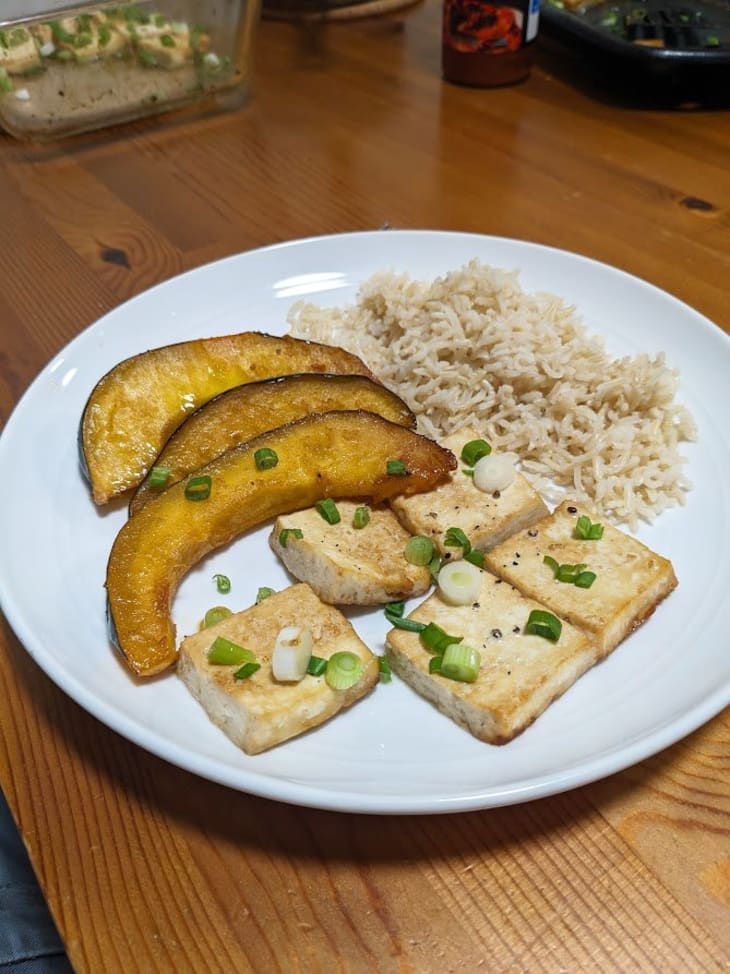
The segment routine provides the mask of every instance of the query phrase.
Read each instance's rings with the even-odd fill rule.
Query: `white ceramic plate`
[[[730,340],[705,318],[667,294],[627,274],[573,254],[516,241],[465,234],[387,231],[333,236],[286,243],[233,257],[174,278],[119,307],[77,337],[43,370],[19,404],[0,439],[3,499],[0,509],[0,602],[11,624],[33,658],[71,697],[109,726],[146,749],[194,773],[250,793],[304,805],[357,812],[430,813],[483,808],[532,799],[581,785],[626,767],[677,741],[721,710],[730,701],[730,658],[723,607],[730,582],[730,549],[725,535],[730,516],[730,384]],[[245,330],[284,331],[288,307],[302,295],[320,303],[340,304],[354,300],[359,284],[377,269],[391,268],[429,277],[459,266],[475,256],[501,267],[520,269],[524,288],[550,290],[577,304],[589,329],[603,335],[614,353],[665,350],[669,363],[682,368],[681,398],[691,408],[699,427],[699,442],[687,446],[688,472],[695,484],[686,506],[668,512],[638,536],[673,561],[681,584],[650,621],[584,677],[517,739],[501,748],[480,744],[395,679],[325,726],[260,756],[246,757],[216,728],[174,675],[143,684],[132,681],[106,640],[103,584],[108,550],[126,515],[123,505],[105,513],[95,509],[77,463],[76,432],[85,399],[100,376],[123,358],[147,348],[187,339]],[[283,588],[288,578],[269,550],[264,527],[209,558],[186,578],[175,600],[174,615],[180,634],[192,632],[205,609],[224,600],[234,609],[250,606],[260,585]],[[386,628],[381,611],[352,613],[352,620],[366,643],[381,652]],[[232,594],[221,598],[211,580],[216,571],[232,578]]]

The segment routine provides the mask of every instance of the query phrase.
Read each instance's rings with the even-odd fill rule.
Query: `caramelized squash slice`
[[[101,505],[140,483],[169,437],[190,413],[223,391],[244,383],[296,372],[320,372],[371,375],[366,366],[355,356],[342,349],[288,337],[276,337],[254,332],[189,341],[147,351],[120,362],[98,382],[87,402],[82,417],[79,437],[82,466],[90,483],[94,501]]]
[[[400,425],[415,428],[416,418],[402,400],[383,386],[363,376],[323,374],[297,374],[238,386],[219,395],[190,415],[172,435],[155,461],[155,468],[161,467],[169,472],[162,488],[150,486],[149,474],[137,489],[130,504],[130,514],[135,514],[149,501],[193,471],[207,464],[227,450],[262,433],[313,413],[346,410],[364,410],[376,413]]]
[[[323,498],[371,497],[375,503],[395,495],[425,492],[437,484],[457,465],[453,454],[427,438],[364,410],[314,414],[266,433],[221,455],[194,475],[210,477],[210,493],[206,500],[191,500],[185,495],[190,479],[178,482],[128,520],[117,536],[110,555],[106,579],[110,633],[132,671],[143,677],[158,673],[176,662],[176,633],[170,614],[172,599],[183,576],[210,551],[224,545],[250,529],[278,515],[311,506]],[[276,466],[258,470],[254,457],[259,448],[273,450],[278,459]],[[400,472],[388,472],[390,460],[402,461]]]

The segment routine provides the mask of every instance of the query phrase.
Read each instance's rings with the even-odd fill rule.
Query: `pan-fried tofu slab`
[[[353,527],[354,512],[363,504],[350,501],[336,501],[341,521],[335,524],[328,523],[315,507],[278,517],[269,540],[271,547],[291,573],[299,580],[307,582],[323,601],[334,604],[376,605],[424,594],[431,585],[431,577],[427,567],[411,565],[404,557],[404,549],[410,536],[388,508],[369,509],[369,522],[362,528]],[[301,531],[301,539],[294,534],[295,530]]]
[[[529,526],[549,513],[544,501],[524,476],[516,471],[513,483],[503,490],[487,493],[477,488],[472,477],[464,473],[464,464],[460,463],[458,467],[443,484],[431,491],[409,497],[397,497],[390,501],[391,507],[399,521],[413,534],[431,537],[441,553],[453,558],[461,557],[461,549],[444,545],[445,534],[449,528],[458,527],[465,533],[473,548],[483,551],[491,549],[513,533]],[[443,439],[442,444],[447,447],[459,458],[465,443],[481,438],[479,431],[472,428],[463,429]]]
[[[557,643],[536,635],[526,635],[524,630],[531,611],[543,607],[491,573],[484,571],[478,601],[464,606],[448,605],[437,590],[408,617],[423,623],[434,622],[450,635],[463,637],[464,644],[475,648],[480,653],[480,670],[474,683],[459,682],[429,671],[430,652],[423,646],[420,634],[393,628],[387,635],[387,655],[393,669],[421,695],[435,704],[439,710],[482,741],[499,744],[509,741],[533,722],[551,703],[574,683],[598,658],[597,649],[583,633],[564,622]]]
[[[365,695],[377,683],[379,672],[377,658],[359,638],[347,619],[336,609],[321,602],[307,584],[298,584],[268,597],[258,604],[184,639],[180,648],[177,672],[213,722],[222,729],[235,744],[249,754],[257,754],[319,725]],[[313,636],[313,655],[328,659],[337,651],[349,651],[360,657],[364,664],[362,676],[354,686],[346,690],[331,690],[324,678],[307,675],[298,683],[279,683],[272,674],[271,656],[279,631],[288,626],[306,626]],[[208,651],[218,635],[254,652],[261,669],[241,681],[233,678],[240,665],[214,665],[207,660]]]
[[[584,631],[597,643],[601,657],[606,655],[654,612],[656,606],[678,585],[672,564],[637,540],[605,522],[600,522],[603,529],[602,538],[585,540],[577,536],[578,517],[584,517],[597,524],[596,515],[584,505],[577,502],[565,501],[552,514],[506,541],[486,555],[485,566],[511,583],[525,594],[539,600],[553,612]],[[561,565],[583,565],[597,577],[589,589],[556,579],[554,568],[544,562],[545,555]]]

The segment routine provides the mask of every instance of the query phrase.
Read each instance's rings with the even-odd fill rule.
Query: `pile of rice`
[[[418,415],[420,430],[436,439],[466,424],[478,426],[494,448],[516,453],[524,471],[546,498],[555,503],[565,492],[587,502],[608,519],[636,527],[640,519],[651,521],[666,508],[682,502],[691,485],[682,472],[686,460],[678,454],[678,443],[696,438],[695,423],[686,408],[674,402],[679,374],[665,365],[663,353],[614,359],[606,352],[602,340],[587,334],[571,305],[547,293],[524,293],[517,275],[474,261],[434,281],[416,281],[404,274],[377,273],[362,286],[356,305],[332,310],[301,301],[292,307],[289,318],[291,334],[341,346],[359,355],[384,384],[400,395]]]

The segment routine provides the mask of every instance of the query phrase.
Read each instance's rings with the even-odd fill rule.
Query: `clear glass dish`
[[[43,141],[134,119],[197,103],[226,107],[244,101],[250,76],[254,33],[260,12],[260,0],[147,0],[133,3],[70,3],[66,0],[18,0],[0,6],[0,126],[17,138]]]

